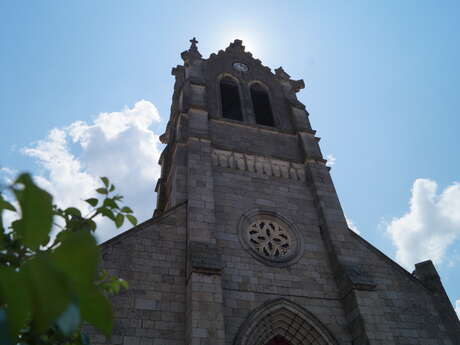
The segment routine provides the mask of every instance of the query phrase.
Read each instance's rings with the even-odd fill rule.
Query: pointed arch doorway
[[[274,337],[269,341],[264,345],[291,345],[285,338],[279,335],[278,335]]]
[[[286,299],[283,298],[265,303],[254,310],[242,324],[233,344],[236,345],[337,345],[338,343],[330,332],[314,315],[298,305]]]

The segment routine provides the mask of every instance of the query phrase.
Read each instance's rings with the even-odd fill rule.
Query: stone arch
[[[263,304],[254,310],[243,323],[238,332],[233,345],[263,345],[270,344],[278,337],[285,339],[290,345],[337,345],[337,342],[328,330],[314,315],[295,303],[284,298],[280,298]]]
[[[233,120],[243,121],[242,99],[241,94],[241,90],[240,83],[238,79],[232,75],[228,73],[224,73],[218,77],[219,103],[219,110],[222,117]]]
[[[252,105],[256,123],[259,124],[273,127],[276,125],[271,102],[271,97],[269,89],[265,84],[259,81],[253,81],[249,84],[249,88],[251,97]]]
[[[217,83],[219,84],[222,80],[223,79],[228,78],[233,80],[238,86],[240,89],[241,83],[241,82],[239,78],[231,73],[225,72],[223,72],[217,76]]]

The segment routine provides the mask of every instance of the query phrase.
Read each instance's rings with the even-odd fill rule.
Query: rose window
[[[303,255],[304,248],[302,236],[297,229],[295,225],[286,218],[279,214],[271,211],[252,209],[242,215],[238,224],[238,234],[241,245],[253,258],[269,266],[278,267],[287,267],[297,262]]]
[[[247,228],[247,237],[250,247],[259,254],[268,258],[282,258],[290,254],[292,241],[290,233],[285,228],[275,221],[266,219],[262,219],[254,222]]]

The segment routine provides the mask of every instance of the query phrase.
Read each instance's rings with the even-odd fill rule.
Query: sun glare
[[[219,46],[226,47],[232,42],[236,39],[239,39],[243,41],[243,45],[245,46],[245,50],[252,53],[256,57],[261,54],[260,48],[261,50],[261,42],[257,38],[257,37],[254,33],[240,32],[232,32],[230,33],[224,33],[219,40]]]

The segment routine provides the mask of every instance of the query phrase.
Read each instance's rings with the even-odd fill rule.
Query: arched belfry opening
[[[234,120],[241,121],[243,120],[239,90],[237,82],[233,78],[226,76],[220,80],[221,109],[223,117]]]
[[[255,309],[243,323],[234,341],[234,345],[337,345],[337,342],[325,326],[312,314],[300,306],[286,299],[282,298],[266,303]]]
[[[275,125],[268,92],[267,92],[266,88],[259,83],[253,83],[250,88],[251,97],[255,116],[256,123],[259,124],[269,126],[273,126]]]

